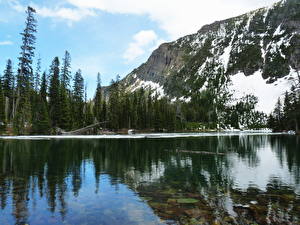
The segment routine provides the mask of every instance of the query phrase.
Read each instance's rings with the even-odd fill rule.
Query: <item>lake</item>
[[[45,138],[27,139],[0,139],[0,225],[13,224],[73,224],[101,224],[105,225],[122,224],[237,224],[300,224],[300,138],[296,136],[280,135],[205,135],[197,137],[151,138],[115,138],[97,139],[89,138],[49,139]]]

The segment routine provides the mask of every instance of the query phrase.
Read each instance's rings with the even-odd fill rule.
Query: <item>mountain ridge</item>
[[[204,25],[197,33],[185,36],[175,41],[163,44],[151,54],[148,60],[125,77],[122,81],[128,91],[134,91],[142,87],[151,89],[156,92],[161,96],[167,96],[174,100],[183,99],[188,100],[193,98],[193,93],[205,90],[207,83],[213,82],[214,78],[210,79],[211,75],[218,72],[224,74],[224,80],[230,79],[235,75],[242,73],[246,76],[250,76],[261,70],[261,75],[267,84],[274,85],[282,78],[291,77],[295,76],[295,71],[300,70],[300,4],[295,0],[282,0],[268,7],[258,9],[245,14],[220,21],[216,21],[212,24]]]

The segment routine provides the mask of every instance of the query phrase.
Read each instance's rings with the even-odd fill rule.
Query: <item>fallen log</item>
[[[210,155],[218,155],[223,156],[227,155],[225,153],[215,152],[198,151],[192,151],[184,150],[180,150],[176,149],[176,152],[179,153],[190,153],[195,154]]]
[[[105,122],[101,122],[90,125],[86,127],[71,131],[67,132],[61,132],[61,135],[67,135],[65,136],[72,135],[78,135],[83,134],[88,131],[95,128],[96,127],[100,126],[100,125],[108,123],[110,121],[103,121]]]

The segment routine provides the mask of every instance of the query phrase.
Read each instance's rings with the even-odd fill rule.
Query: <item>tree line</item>
[[[276,131],[290,130],[294,131],[299,134],[300,120],[300,76],[299,72],[297,72],[298,76],[298,78],[292,86],[290,90],[286,92],[283,98],[279,98],[276,105],[274,110],[269,117],[268,122],[269,127]]]

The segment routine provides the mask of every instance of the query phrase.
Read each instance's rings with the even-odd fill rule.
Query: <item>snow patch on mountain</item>
[[[224,51],[223,55],[220,56],[220,58],[224,64],[225,71],[227,71],[228,65],[230,58],[230,54],[232,50],[232,41],[231,41],[228,47],[225,48]]]
[[[282,78],[271,84],[268,84],[267,81],[263,79],[261,71],[256,71],[252,76],[247,76],[243,73],[239,73],[231,77],[232,85],[228,88],[234,93],[233,95],[235,99],[239,99],[248,94],[252,94],[258,97],[258,105],[257,109],[266,113],[271,113],[274,108],[278,98],[283,96],[285,92],[290,90],[292,84],[297,75],[296,71],[292,71],[289,76]]]
[[[204,45],[208,38],[208,34],[201,34],[200,36],[199,34],[195,40],[191,42],[190,46],[194,49],[198,49],[204,46]]]
[[[159,98],[161,98],[165,96],[166,96],[163,87],[158,83],[157,83],[150,81],[145,81],[138,79],[137,79],[135,83],[131,86],[129,91],[132,92],[134,92],[141,88],[145,89],[149,89],[149,90],[153,91],[152,97],[153,95],[153,98],[156,94],[158,97]]]
[[[265,49],[264,48],[264,42],[262,38],[260,42],[261,50],[262,57],[264,61],[265,64],[266,59],[266,55],[267,53]]]
[[[269,15],[269,12],[272,7],[267,7],[264,15],[263,16],[263,22],[266,23],[267,16]]]
[[[180,101],[188,103],[191,102],[191,97],[186,97],[188,98],[184,97],[182,97],[178,99],[180,100]]]
[[[282,24],[280,24],[275,31],[273,35],[275,38],[275,36],[279,36],[283,34],[284,34],[285,31],[281,29]]]
[[[247,23],[245,27],[245,31],[249,31],[251,23],[251,21],[252,21],[255,14],[253,13],[248,13],[251,15],[249,15]]]
[[[290,41],[293,36],[293,35],[290,37],[281,37],[279,41],[275,42],[268,43],[270,44],[267,46],[267,50],[272,54],[276,54],[278,52],[280,53],[281,57],[285,59],[286,57],[283,53],[281,49],[282,47],[286,47],[286,48],[290,46]]]
[[[202,75],[203,72],[206,68],[206,66],[209,62],[210,64],[211,59],[209,58],[207,58],[204,63],[200,66],[197,73],[198,75]]]

